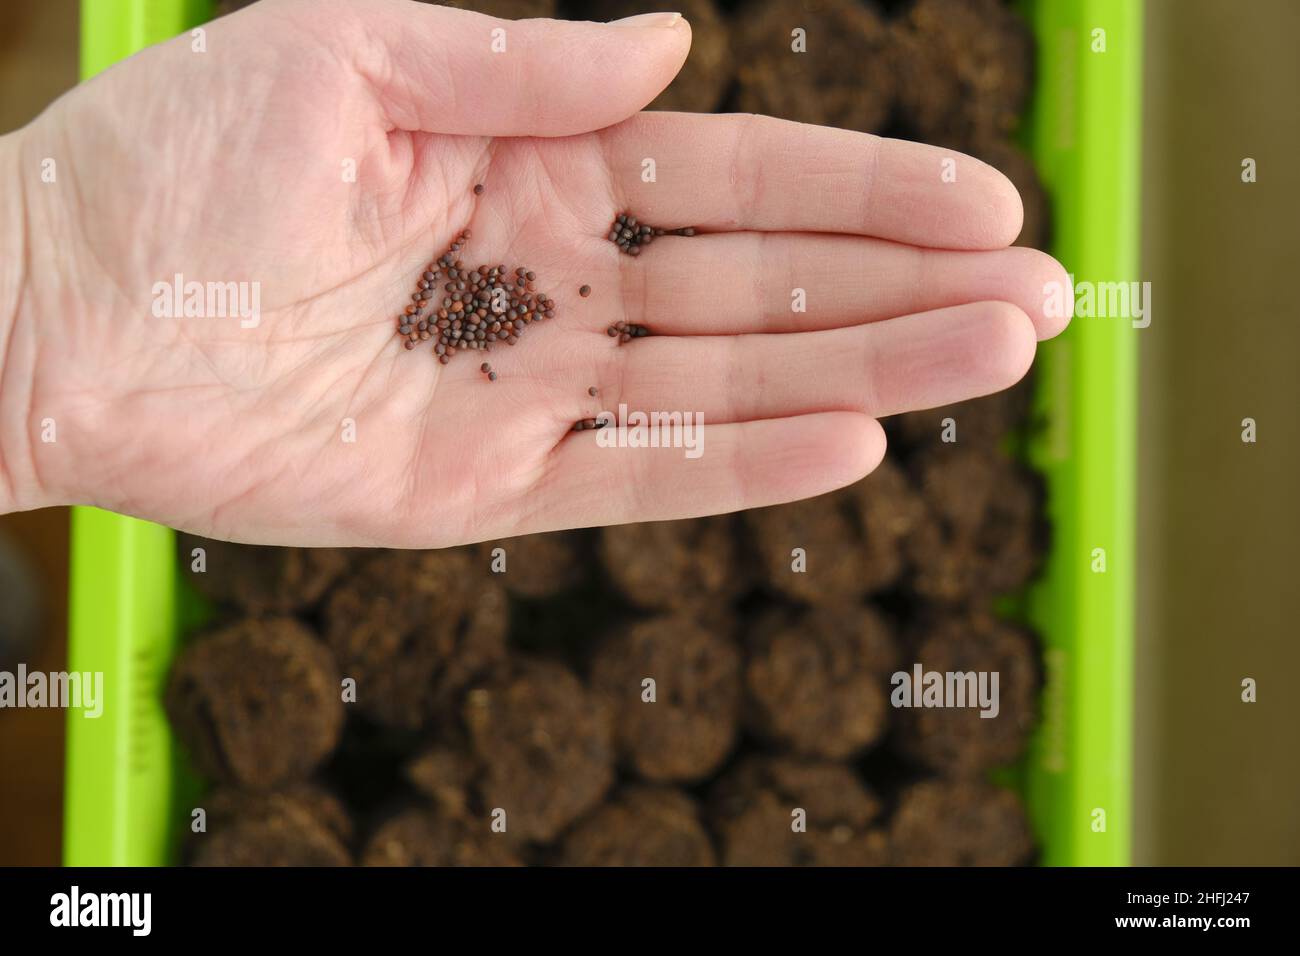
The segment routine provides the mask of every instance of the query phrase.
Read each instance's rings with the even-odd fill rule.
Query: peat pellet
[[[784,757],[748,757],[717,782],[709,793],[708,812],[711,828],[718,839],[721,863],[730,866],[880,866],[889,862],[889,844],[884,832],[875,825],[881,810],[880,801],[847,766]],[[795,830],[796,814],[805,826],[801,831]]]
[[[758,737],[779,748],[814,757],[841,759],[852,758],[880,740],[888,726],[890,681],[899,659],[898,646],[885,620],[870,607],[823,605],[805,609],[772,608],[759,615],[745,632],[746,665],[744,678],[746,726]]]
[[[1036,703],[1041,682],[1034,643],[1023,629],[982,612],[927,615],[913,624],[915,631],[901,669],[914,682],[917,667],[922,675],[921,687],[909,684],[911,692],[895,712],[895,749],[914,762],[948,776],[972,775],[1016,761],[1023,753],[1036,722]],[[941,690],[927,699],[925,679],[928,674],[938,675]],[[996,674],[996,687],[990,682]]]
[[[1021,16],[1000,0],[917,0],[891,25],[898,85],[899,118],[910,131],[929,141],[952,142],[1008,132],[1014,128],[1027,102],[1032,83],[1035,44],[1031,31]]]
[[[234,544],[180,533],[177,538],[179,556],[189,582],[210,601],[254,615],[290,613],[313,607],[348,566],[348,554],[344,549],[323,548],[311,549]]]
[[[844,604],[897,583],[905,568],[902,544],[925,517],[925,507],[900,468],[886,458],[870,476],[853,486],[811,499],[744,513],[744,520],[752,540],[758,572],[770,588],[779,593],[809,603]]]
[[[304,625],[290,618],[245,619],[198,638],[183,650],[173,666],[165,701],[173,727],[200,773],[216,781],[254,789],[270,789],[308,777],[337,746],[344,718],[339,669],[332,655]]]
[[[286,817],[298,821],[323,827],[345,846],[353,839],[354,824],[348,811],[338,796],[320,784],[312,782],[299,782],[280,789],[266,791],[248,790],[225,785],[214,787],[198,803],[206,812],[207,833],[211,833],[243,821]],[[201,843],[202,835],[195,835]]]
[[[600,531],[599,555],[603,568],[616,589],[632,604],[649,609],[685,609],[707,604],[719,605],[747,591],[752,581],[746,562],[742,561],[735,534],[736,522],[730,515],[705,518],[608,526]]]
[[[878,132],[889,120],[896,92],[895,71],[888,28],[876,5],[853,0],[760,0],[744,5],[734,16],[737,69],[736,107],[741,111],[759,113],[785,119],[868,132]],[[798,26],[806,31],[808,52],[792,52],[792,30]]]
[[[1041,483],[1037,476],[1000,453],[940,444],[929,448],[914,457],[911,464],[923,497],[925,517],[906,538],[905,549],[912,566],[911,589],[920,597],[942,603],[968,603],[1010,593],[1027,584],[1039,568],[1045,548],[1045,532],[1041,516]]]
[[[476,545],[480,566],[512,594],[533,599],[554,597],[578,584],[586,574],[581,535],[575,532],[562,531],[528,535]]]
[[[991,453],[997,452],[1010,434],[1027,420],[1030,414],[1032,390],[1028,382],[1023,381],[1011,388],[983,397],[932,409],[902,414],[886,421],[887,426],[900,446],[910,451],[918,451],[929,446],[944,445],[978,449]]]
[[[902,791],[889,826],[890,853],[894,864],[906,866],[1017,866],[1030,862],[1035,850],[1032,834],[1021,803],[1012,791],[975,779],[922,781]]]
[[[472,789],[477,773],[477,767],[464,740],[439,740],[427,746],[406,763],[402,775],[419,794],[444,813],[454,816],[463,816],[469,811],[472,800]]]
[[[591,662],[591,689],[603,699],[612,717],[616,747],[622,764],[639,777],[652,782],[695,782],[707,776],[726,760],[737,740],[741,695],[741,656],[736,643],[719,627],[705,627],[689,617],[666,616],[642,621],[622,629],[599,644]]]
[[[460,692],[475,678],[504,661],[508,607],[503,589],[474,559],[472,548],[412,552],[388,551],[373,553],[334,589],[324,605],[323,621],[326,640],[337,656],[343,674],[356,680],[356,708],[376,723],[398,730],[416,730],[454,711]]]
[[[472,752],[484,770],[477,788],[484,806],[505,810],[509,832],[519,840],[548,842],[600,802],[613,781],[613,745],[609,714],[601,701],[589,692],[572,672],[557,663],[517,657],[511,668],[469,690],[464,701],[463,722],[468,731]]]
[[[343,841],[320,822],[292,815],[241,817],[201,837],[194,842],[192,865],[204,867],[339,867],[352,865],[351,856]]]
[[[565,866],[670,867],[703,867],[716,865],[716,858],[709,836],[700,820],[699,809],[694,800],[684,792],[672,788],[636,786],[628,788],[576,825],[564,839],[558,861]]]
[[[434,808],[412,807],[396,813],[378,827],[367,842],[361,854],[360,864],[369,867],[451,867],[512,866],[519,865],[505,836],[491,832],[489,818],[485,815],[480,819],[468,816],[456,817]]]

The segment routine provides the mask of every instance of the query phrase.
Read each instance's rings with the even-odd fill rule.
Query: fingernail
[[[642,28],[649,27],[661,27],[670,28],[675,26],[682,18],[681,14],[676,12],[658,12],[633,16],[612,21],[611,25]]]

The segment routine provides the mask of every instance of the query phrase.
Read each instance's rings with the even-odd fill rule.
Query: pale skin
[[[988,394],[1014,384],[1064,320],[1044,314],[1044,286],[1067,278],[1050,256],[1010,246],[1022,222],[1014,187],[992,168],[951,151],[758,117],[639,112],[675,76],[691,45],[689,24],[670,15],[617,25],[512,21],[399,0],[271,0],[208,25],[201,53],[188,35],[141,53],[66,95],[29,126],[0,140],[5,185],[0,230],[0,512],[87,503],[208,536],[268,545],[438,547],[563,528],[690,517],[770,505],[828,492],[868,475],[886,452],[879,418]],[[527,265],[558,311],[518,343],[437,363],[429,343],[404,351],[394,327],[420,273],[467,226],[466,265]],[[704,413],[705,454],[693,460],[680,449],[605,448],[573,422],[618,407]],[[186,280],[258,282],[262,315],[253,329],[234,318],[157,318],[152,311],[156,283]],[[606,240],[611,219],[621,210],[663,227],[696,226],[701,236],[661,239],[632,259]],[[655,334],[620,347],[604,331],[617,320],[649,325]],[[794,289],[806,290],[807,311],[791,311]],[[505,28],[505,52],[492,52],[493,28]],[[500,377],[489,384],[478,368],[486,357]],[[944,181],[943,160],[956,159],[956,182]]]

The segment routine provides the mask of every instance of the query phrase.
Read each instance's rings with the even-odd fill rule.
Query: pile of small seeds
[[[456,352],[462,350],[490,350],[493,342],[503,342],[512,346],[521,338],[528,325],[554,316],[555,302],[545,294],[534,291],[535,274],[522,266],[509,273],[505,265],[468,268],[455,255],[470,238],[470,231],[465,229],[443,256],[428,265],[418,281],[411,303],[398,318],[397,334],[403,337],[405,349],[413,349],[417,342],[434,339],[433,350],[441,364],[447,364]],[[446,279],[439,300],[436,284],[445,275]],[[485,368],[490,380],[495,380],[497,374]]]
[[[636,337],[643,337],[650,334],[649,327],[642,325],[620,321],[607,328],[607,335],[611,337],[617,337],[620,345],[625,343]]]
[[[626,213],[622,213],[617,216],[608,235],[608,239],[616,244],[623,253],[635,256],[639,255],[641,247],[650,244],[657,236],[672,235],[689,237],[695,235],[695,229],[691,227],[669,230],[638,222],[637,218]]]

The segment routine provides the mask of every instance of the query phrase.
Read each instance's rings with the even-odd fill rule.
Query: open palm
[[[279,544],[440,546],[565,527],[702,515],[807,497],[850,483],[870,471],[885,451],[879,417],[990,393],[1021,378],[1040,339],[1061,329],[1042,312],[1043,285],[1067,280],[1050,257],[1008,246],[1020,228],[1020,204],[1009,182],[976,160],[912,144],[762,118],[637,112],[671,80],[690,47],[685,22],[643,19],[618,25],[502,20],[396,0],[267,2],[137,56],[73,92],[19,135],[24,169],[56,157],[57,181],[26,186],[33,267],[11,350],[30,361],[30,422],[54,421],[59,440],[31,446],[30,478],[50,499],[92,503],[215,537]],[[436,361],[428,341],[407,352],[394,328],[421,272],[467,227],[463,263],[528,267],[556,304],[556,317],[531,327],[518,344]],[[702,414],[706,425],[699,458],[675,448],[608,448],[573,423],[618,408]],[[158,286],[183,281],[254,284],[261,299],[257,319],[158,315]],[[662,227],[696,226],[696,238],[665,236],[633,258],[607,241],[611,220],[623,210]],[[621,345],[605,331],[618,320],[647,325],[653,334]],[[490,384],[478,367],[486,359],[500,377]]]

